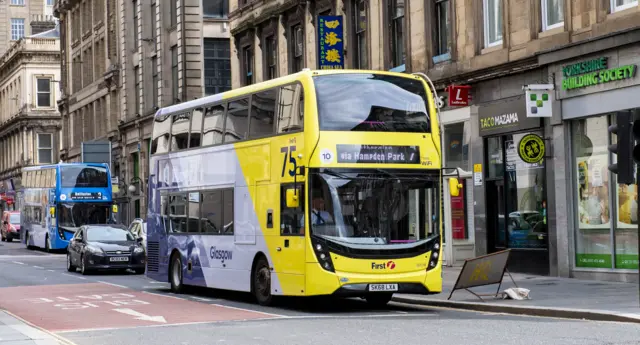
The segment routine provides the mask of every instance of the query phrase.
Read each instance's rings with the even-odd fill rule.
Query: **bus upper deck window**
[[[198,108],[193,111],[191,118],[191,128],[189,142],[189,148],[199,147],[201,143],[201,133],[203,116],[203,112],[201,108]]]
[[[303,129],[304,109],[304,95],[302,86],[299,84],[295,84],[291,85],[287,85],[280,88],[280,93],[278,101],[278,116],[277,133],[283,133],[295,131],[299,131]]]

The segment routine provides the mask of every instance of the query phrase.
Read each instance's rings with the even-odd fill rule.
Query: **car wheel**
[[[74,272],[76,271],[76,267],[72,264],[71,256],[68,252],[67,255],[67,268],[68,272]]]
[[[145,269],[143,268],[141,269],[136,269],[135,272],[137,274],[143,274],[145,273]]]
[[[263,257],[261,257],[256,264],[255,268],[252,275],[253,285],[253,293],[255,297],[260,305],[267,306],[271,304],[273,297],[271,293],[270,281],[270,271],[269,266],[267,260]]]
[[[387,305],[391,300],[393,295],[393,293],[373,293],[366,296],[365,297],[366,301],[371,305],[375,307],[383,307]]]
[[[81,266],[81,273],[84,275],[88,275],[89,273],[88,267],[87,269],[86,266],[84,255],[82,255],[81,258],[80,262]]]
[[[7,242],[12,242],[13,239],[8,237],[4,240]]]
[[[5,240],[4,234],[3,236],[1,232],[0,233],[0,241],[4,242]]]
[[[176,293],[180,293],[183,289],[182,263],[181,259],[179,254],[175,254],[171,262],[170,276],[171,290]]]

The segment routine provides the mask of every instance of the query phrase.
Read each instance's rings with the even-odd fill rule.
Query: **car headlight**
[[[134,253],[139,254],[139,253],[143,253],[144,251],[145,250],[141,247],[137,247],[134,249]]]
[[[86,250],[94,254],[103,254],[104,252],[101,248],[94,246],[88,245],[90,246],[86,246]]]

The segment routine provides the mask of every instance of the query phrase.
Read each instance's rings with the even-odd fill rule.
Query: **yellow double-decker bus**
[[[161,109],[155,115],[151,147],[147,236],[147,276],[155,280],[169,282],[174,293],[188,285],[251,292],[262,306],[270,304],[274,296],[310,296],[325,295],[362,297],[372,304],[385,305],[395,293],[430,294],[441,292],[442,181],[440,135],[434,96],[425,78],[414,75],[377,71],[349,70],[305,71]],[[452,194],[458,195],[458,181],[451,179]]]

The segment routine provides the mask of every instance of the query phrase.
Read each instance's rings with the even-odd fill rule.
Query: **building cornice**
[[[305,6],[307,1],[308,0],[290,0],[266,2],[262,0],[251,2],[251,3],[230,13],[229,17],[231,28],[230,32],[232,36],[260,25],[274,16],[278,16],[283,13],[297,6]]]

